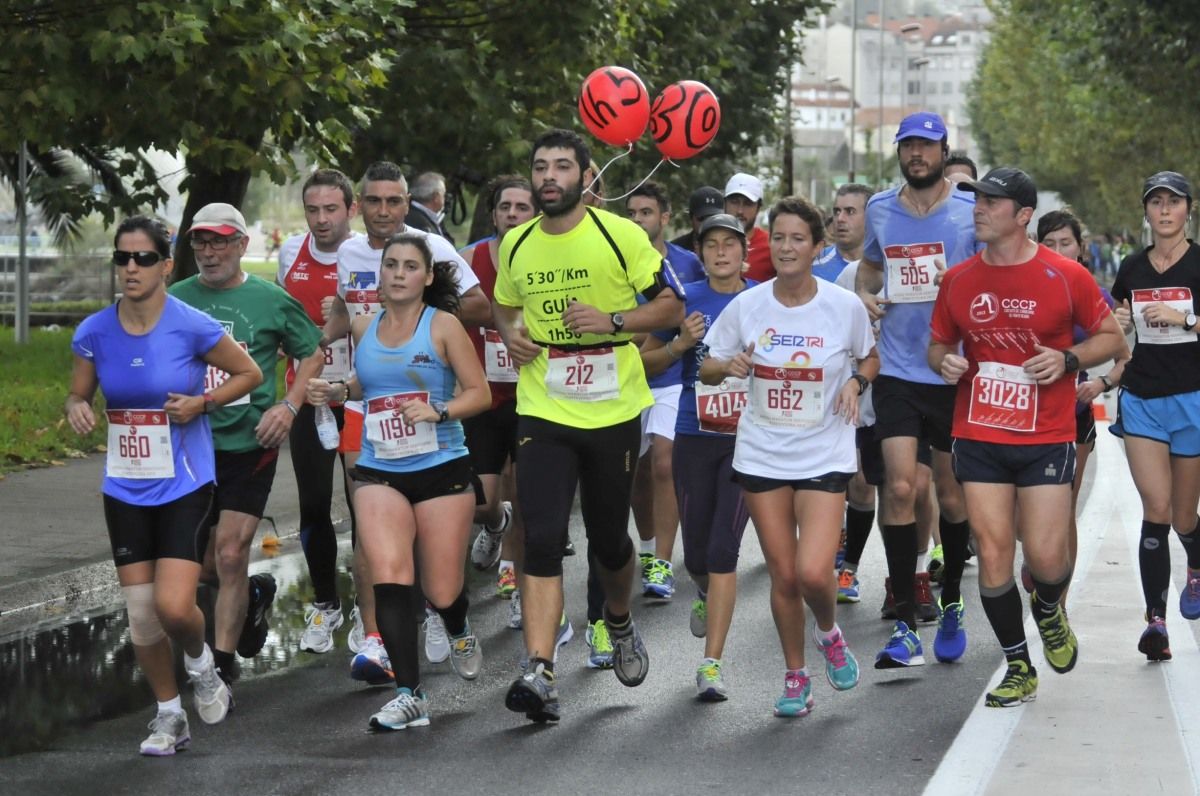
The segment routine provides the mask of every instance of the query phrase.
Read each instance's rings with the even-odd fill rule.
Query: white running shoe
[[[332,607],[327,603],[314,603],[306,609],[305,619],[307,626],[301,638],[300,645],[301,650],[319,654],[328,652],[334,648],[334,633],[344,622],[340,607]]]
[[[207,661],[207,666],[197,669],[185,666],[190,681],[193,687],[196,710],[202,721],[208,724],[217,724],[223,720],[233,705],[232,689],[222,680],[215,667],[211,652],[206,646],[204,657]]]
[[[477,536],[472,546],[471,555],[472,563],[477,570],[483,571],[495,566],[499,559],[504,534],[511,523],[512,513],[512,504],[508,501],[504,501],[501,506],[502,510],[502,517],[499,529],[492,529],[485,525]]]
[[[508,628],[515,630],[521,630],[523,621],[522,616],[522,608],[519,588],[512,593],[509,609]]]
[[[432,608],[426,606],[426,619],[424,623],[425,635],[425,654],[428,661],[432,663],[442,663],[451,656],[450,643],[442,618]]]
[[[148,725],[151,733],[140,745],[140,754],[148,756],[170,756],[187,747],[190,741],[190,732],[186,712],[159,712]]]
[[[423,690],[418,688],[415,694],[407,688],[398,688],[395,697],[370,718],[369,726],[373,729],[400,730],[410,727],[429,726],[429,702]]]
[[[347,645],[350,651],[356,654],[362,651],[366,642],[366,634],[359,607],[355,605],[351,612],[350,617],[352,623],[352,627],[347,637]]]

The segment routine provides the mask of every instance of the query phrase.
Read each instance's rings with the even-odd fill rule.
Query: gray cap
[[[715,229],[723,229],[737,234],[744,243],[747,236],[744,227],[738,219],[728,213],[718,213],[708,217],[702,223],[698,235],[698,240],[702,243],[707,233]]]
[[[245,220],[241,212],[235,207],[226,203],[211,203],[199,209],[192,220],[192,224],[188,231],[190,233],[203,230],[215,232],[220,235],[227,236],[238,234],[248,237],[248,231]]]
[[[1151,176],[1145,181],[1143,189],[1143,203],[1149,197],[1150,193],[1159,188],[1166,189],[1177,195],[1192,199],[1192,192],[1190,183],[1182,174],[1172,171],[1161,171]]]

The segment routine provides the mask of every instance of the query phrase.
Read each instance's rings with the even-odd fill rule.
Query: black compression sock
[[[1143,593],[1148,614],[1166,616],[1166,595],[1170,581],[1170,559],[1168,543],[1169,525],[1142,521],[1139,551],[1139,562]]]
[[[852,564],[855,568],[860,561],[871,531],[875,518],[875,510],[862,510],[849,506],[846,512],[846,545],[845,560],[847,564]]]
[[[897,617],[906,623],[910,629],[915,629],[915,570],[917,558],[917,528],[915,522],[901,525],[882,525],[883,538],[895,604]]]
[[[1191,569],[1200,569],[1200,538],[1197,534],[1200,529],[1200,516],[1198,516],[1196,525],[1190,534],[1177,534],[1177,535],[1185,550],[1187,558],[1187,566]]]

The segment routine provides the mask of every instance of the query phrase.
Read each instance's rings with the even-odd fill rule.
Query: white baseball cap
[[[755,202],[761,202],[763,195],[763,187],[760,179],[747,173],[737,173],[730,178],[725,187],[724,194],[726,198],[739,194],[744,196]]]

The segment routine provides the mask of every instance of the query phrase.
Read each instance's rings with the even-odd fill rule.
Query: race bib
[[[545,382],[549,395],[555,398],[589,402],[616,399],[620,394],[615,352],[612,346],[581,351],[566,351],[550,347],[548,351],[548,361]]]
[[[731,435],[736,433],[737,427],[742,411],[748,403],[747,380],[727,377],[718,386],[707,385],[697,380],[695,386],[696,411],[700,430]]]
[[[364,422],[367,440],[373,444],[375,457],[381,459],[396,459],[434,452],[439,448],[435,424],[424,422],[408,425],[403,418],[401,408],[404,403],[413,400],[428,402],[429,392],[411,392],[374,398],[367,401]]]
[[[825,407],[823,385],[823,368],[803,368],[762,365],[755,364],[751,383],[752,419],[760,425],[799,427],[815,425],[823,420]]]
[[[204,388],[204,392],[209,393],[221,386],[228,380],[230,374],[209,364],[206,369]],[[223,406],[235,406],[248,405],[250,402],[250,392],[239,398]],[[237,342],[243,351],[248,351],[248,343]]]
[[[136,409],[126,410],[110,409],[105,412],[109,423],[106,465],[106,472],[109,477],[136,479],[156,479],[173,478],[175,474],[169,421],[165,411]]]
[[[1139,344],[1174,344],[1196,342],[1198,338],[1196,329],[1185,331],[1182,327],[1165,323],[1150,323],[1144,318],[1143,313],[1148,306],[1155,303],[1160,303],[1185,314],[1194,312],[1191,288],[1180,287],[1175,288],[1141,289],[1132,291],[1132,302],[1131,307]]]
[[[362,316],[374,315],[382,307],[378,297],[378,291],[373,289],[350,289],[346,291],[344,300],[352,319]]]
[[[500,383],[514,383],[518,381],[518,372],[513,366],[500,334],[496,330],[481,328],[484,339],[485,376],[489,382]]]
[[[994,362],[980,362],[978,371],[972,381],[968,417],[968,423],[1019,432],[1032,432],[1036,430],[1038,392],[1036,383],[1020,365],[1011,365]]]
[[[331,342],[329,346],[323,349],[324,357],[324,366],[320,378],[329,381],[343,381],[348,378],[350,371],[350,355],[348,337]],[[300,360],[293,358],[292,363],[293,373],[298,371]]]
[[[944,246],[941,242],[916,244],[884,246],[887,278],[887,299],[894,303],[911,303],[930,302],[936,299],[939,287],[935,282],[938,269],[934,262],[939,261],[945,266]]]

